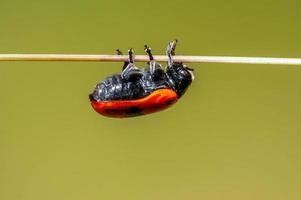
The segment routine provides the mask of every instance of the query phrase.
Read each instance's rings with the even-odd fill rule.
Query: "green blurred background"
[[[123,63],[37,62],[0,62],[0,200],[90,200],[103,199],[110,200],[171,199],[238,200],[301,199],[301,113],[301,66],[244,65],[234,64],[194,64],[196,79],[184,97],[171,109],[151,115],[135,118],[120,120],[105,118],[95,113],[89,104],[88,96],[95,84],[108,75],[120,71]],[[272,57],[301,57],[301,0],[264,0],[242,1],[237,0],[221,1],[213,0],[157,1],[76,0],[72,1],[0,0],[0,53],[38,53],[113,54],[117,47],[125,51],[132,46],[137,54],[143,54],[143,44],[149,44],[156,55],[164,53],[168,40],[179,38],[178,54],[191,55],[265,56]]]

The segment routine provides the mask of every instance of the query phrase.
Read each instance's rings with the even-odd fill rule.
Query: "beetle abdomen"
[[[122,100],[106,101],[102,101],[98,102],[94,100],[91,100],[91,104],[95,111],[99,113],[108,117],[122,118],[127,117],[132,117],[157,112],[165,109],[177,102],[178,96],[174,90],[170,89],[158,89],[153,92],[147,96],[139,99],[133,100]]]

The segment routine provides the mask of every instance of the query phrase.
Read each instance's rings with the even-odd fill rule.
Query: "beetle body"
[[[183,95],[193,80],[192,70],[181,63],[172,62],[172,49],[173,51],[176,43],[170,43],[168,47],[169,63],[165,71],[163,70],[161,66],[155,62],[152,56],[150,48],[146,47],[146,51],[150,58],[150,66],[141,70],[135,67],[133,63],[132,52],[130,49],[129,54],[129,62],[125,63],[122,73],[113,75],[108,77],[97,85],[90,97],[91,104],[95,111],[105,116],[118,118],[131,117],[157,112],[165,109],[176,103],[179,98]]]

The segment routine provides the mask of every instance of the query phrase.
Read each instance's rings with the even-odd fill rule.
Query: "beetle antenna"
[[[189,67],[185,66],[186,69],[190,71],[194,71],[194,69]]]

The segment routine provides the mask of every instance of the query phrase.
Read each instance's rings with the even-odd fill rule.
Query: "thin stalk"
[[[65,54],[0,54],[0,61],[79,61],[102,62],[120,62],[128,60],[128,56],[122,55],[75,55],[69,54],[71,55]],[[253,64],[269,64],[292,65],[301,65],[301,58],[282,58],[260,57],[240,57],[218,56],[174,56],[175,62],[194,63],[230,63]],[[145,62],[149,60],[148,56],[142,55],[135,55],[135,62]],[[154,55],[154,60],[161,62],[167,62],[168,59],[167,56],[159,55]]]

